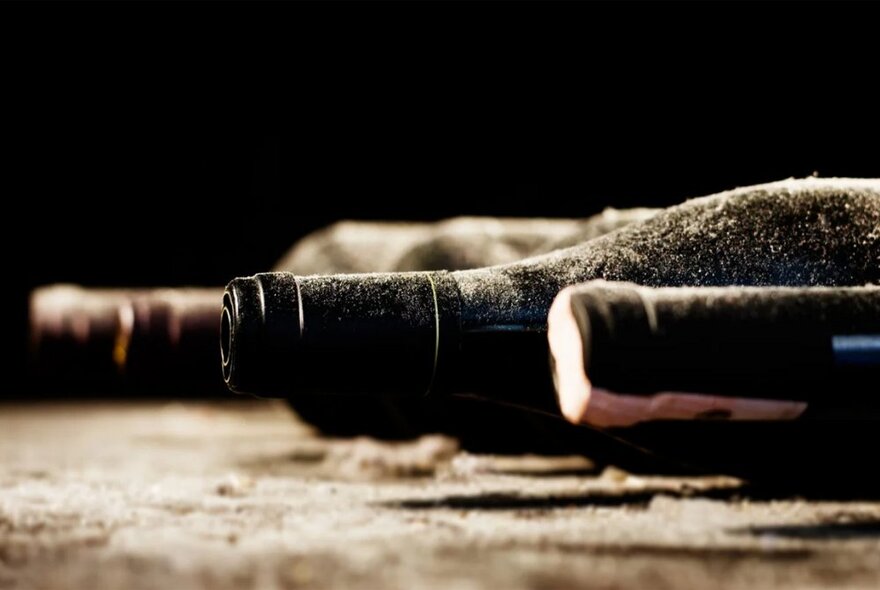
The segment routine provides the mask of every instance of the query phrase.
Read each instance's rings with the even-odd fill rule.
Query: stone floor
[[[4,405],[0,414],[0,588],[174,588],[500,588],[773,588],[880,587],[880,501],[824,501],[753,494],[730,478],[637,478],[611,468],[598,472],[584,458],[494,457],[463,454],[449,438],[429,437],[403,445],[320,439],[295,419],[283,404],[268,402],[164,404],[60,404]]]

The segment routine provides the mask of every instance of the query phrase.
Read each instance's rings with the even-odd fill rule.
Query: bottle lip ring
[[[223,376],[225,382],[229,383],[232,372],[232,352],[233,348],[232,344],[235,330],[231,310],[234,304],[228,291],[223,295],[223,305],[221,313],[220,338],[220,343],[222,367]]]

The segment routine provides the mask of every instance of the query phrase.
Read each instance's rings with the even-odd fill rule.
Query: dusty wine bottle
[[[597,281],[561,291],[550,310],[548,335],[555,383],[563,415],[570,421],[600,427],[628,427],[644,421],[706,419],[753,420],[835,419],[880,421],[880,287],[779,287],[647,288],[631,284]]]
[[[880,415],[880,287],[740,288],[648,288],[599,281],[562,290],[550,310],[548,338],[555,363],[553,368],[562,414],[585,430],[608,435],[615,444],[650,450],[652,456],[700,472],[725,473],[799,492],[876,496],[878,483],[864,452],[875,447]],[[608,451],[599,443],[580,446],[588,452]]]
[[[562,287],[597,278],[628,281],[650,286],[787,285],[858,285],[880,282],[880,181],[845,179],[804,179],[750,187],[686,202],[599,239],[513,264],[469,271],[316,276],[270,273],[232,280],[224,296],[221,338],[221,356],[225,381],[234,391],[283,396],[330,393],[423,395],[427,393],[469,395],[550,411],[557,409],[547,361],[546,329],[549,306]]]

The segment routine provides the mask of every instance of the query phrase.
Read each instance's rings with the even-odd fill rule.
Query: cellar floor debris
[[[321,439],[298,421],[283,403],[254,401],[219,403],[50,403],[3,406],[0,430],[0,588],[230,588],[530,588],[808,588],[880,586],[880,500],[827,500],[752,495],[735,480],[727,478],[636,477],[614,469],[596,470],[585,458],[499,457],[460,453],[453,440],[435,436],[404,444]]]

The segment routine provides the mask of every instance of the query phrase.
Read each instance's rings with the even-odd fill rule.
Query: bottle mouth
[[[232,352],[233,350],[232,341],[234,337],[234,329],[232,320],[233,308],[233,303],[230,295],[228,292],[223,295],[223,305],[221,314],[220,337],[220,345],[223,377],[225,382],[229,383],[232,371]]]
[[[301,334],[299,301],[296,289],[296,277],[287,273],[266,273],[249,277],[236,278],[228,284],[222,299],[219,336],[222,373],[226,385],[235,393],[257,393],[261,395],[284,393],[292,375],[296,375],[297,360],[301,354],[299,343]]]
[[[438,314],[439,302],[446,304],[455,295],[449,286],[438,293],[434,278],[424,273],[342,275],[299,277],[289,273],[264,273],[233,279],[227,286],[223,299],[219,331],[222,372],[226,385],[234,392],[270,396],[342,394],[349,395],[380,394],[422,395],[432,386],[439,356],[438,342],[454,344],[455,323]],[[447,331],[440,335],[440,322],[448,322]]]

